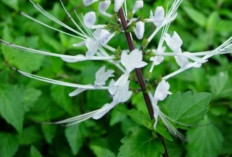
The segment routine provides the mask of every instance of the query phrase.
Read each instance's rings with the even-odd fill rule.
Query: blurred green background
[[[121,150],[121,140],[131,128],[139,125],[122,111],[126,105],[121,105],[99,121],[89,120],[79,125],[72,127],[65,127],[53,125],[45,125],[40,122],[60,120],[99,108],[110,100],[107,92],[91,91],[83,93],[77,97],[71,99],[67,94],[74,89],[44,83],[26,78],[9,68],[9,65],[16,67],[20,70],[55,79],[71,82],[87,84],[94,82],[94,74],[105,62],[87,62],[71,64],[64,63],[60,59],[31,54],[20,51],[0,45],[0,157],[43,157],[96,157],[116,157]],[[171,142],[166,140],[170,157],[192,156],[201,157],[232,156],[232,150],[232,62],[232,55],[215,56],[202,68],[188,71],[171,80],[171,89],[173,93],[180,91],[208,92],[214,94],[206,117],[211,121],[209,126],[192,128],[183,132],[189,141],[182,141],[175,139]],[[232,36],[232,0],[185,0],[179,10],[178,19],[170,26],[170,32],[177,30],[184,42],[183,49],[187,51],[202,51],[214,49],[226,40]],[[0,38],[24,46],[56,53],[73,55],[85,52],[85,49],[75,49],[71,45],[80,41],[50,30],[27,19],[20,15],[20,10],[32,16],[57,28],[61,28],[37,12],[28,0],[0,0]],[[58,0],[36,0],[40,5],[63,22],[73,26],[60,4]],[[171,0],[145,0],[145,7],[136,14],[146,18],[156,6],[161,5],[165,8],[171,5]],[[173,59],[166,59],[165,63],[155,68],[152,78],[155,79],[171,72],[178,68]],[[84,7],[81,0],[64,0],[64,3],[69,11],[76,9],[78,13],[84,13],[97,9],[97,4],[90,7]],[[134,95],[130,103],[132,107],[147,113],[141,94],[139,93]],[[127,48],[123,33],[109,44],[115,47]],[[108,19],[99,15],[97,23],[106,23]],[[149,25],[146,30],[146,36],[155,28]],[[133,7],[134,0],[128,0],[129,9]],[[135,137],[132,141],[131,146],[140,140]],[[159,148],[159,144],[150,151],[155,151]],[[154,47],[157,43],[154,39],[152,46]],[[199,142],[200,139],[209,142],[203,143]],[[137,157],[139,153],[130,156]],[[144,134],[149,133],[145,129]]]

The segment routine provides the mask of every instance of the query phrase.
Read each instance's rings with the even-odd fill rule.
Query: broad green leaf
[[[44,56],[39,55],[35,54],[30,54],[26,52],[20,51],[13,48],[10,48],[6,46],[2,46],[2,51],[5,58],[7,62],[14,66],[15,66],[21,70],[25,71],[30,72],[34,71],[39,70],[42,65],[42,63]],[[38,42],[39,44],[38,37],[26,37],[28,38],[22,37],[17,37],[14,42],[20,45],[24,45],[24,47],[26,43],[26,47],[38,48],[39,47]],[[13,38],[11,34],[10,35],[10,30],[8,27],[4,27],[3,34],[3,39],[9,42],[13,42],[12,39]]]
[[[116,157],[114,153],[108,149],[97,145],[90,145],[91,150],[93,150],[93,151],[96,156],[97,157]]]
[[[110,115],[111,115],[110,121],[110,125],[113,126],[118,123],[122,121],[127,117],[126,114],[125,114],[121,111],[124,110],[122,111],[127,110],[125,105],[121,105],[119,106],[113,110],[112,110]]]
[[[153,136],[151,131],[141,128],[131,128],[131,129],[125,137],[121,140],[122,144],[121,148],[120,146],[118,157],[160,157],[162,156],[163,148],[162,144],[158,139]]]
[[[30,126],[26,128],[25,128],[19,136],[19,141],[21,145],[30,145],[34,144],[42,139],[42,137],[41,132],[40,132],[38,127],[34,126]]]
[[[207,111],[208,105],[211,99],[211,94],[207,93],[197,93],[187,92],[185,93],[177,93],[170,96],[168,98],[161,106],[163,112],[168,116],[175,121],[176,121],[187,124],[191,124],[199,122],[205,115]]]
[[[30,151],[30,157],[42,157],[41,153],[39,152],[35,146],[31,146]]]
[[[72,126],[65,129],[65,135],[70,147],[71,147],[71,148],[73,155],[77,155],[79,151],[83,144],[85,137],[85,133],[82,131],[85,131],[82,124],[77,125],[73,126]]]
[[[67,112],[71,114],[73,113],[72,99],[68,94],[70,93],[70,89],[66,87],[60,86],[55,86],[55,85],[51,87],[51,93],[52,97],[57,104]]]
[[[190,7],[185,6],[184,9],[184,10],[191,19],[196,23],[201,26],[205,26],[207,19],[205,15],[198,11]]]
[[[56,130],[56,126],[52,125],[48,125],[44,124],[45,125],[41,125],[44,136],[46,140],[49,144],[51,144],[53,139],[55,136]]]
[[[145,114],[137,110],[133,109],[129,111],[128,110],[127,115],[132,118],[132,120],[136,122],[136,123],[145,127],[149,129],[153,129],[153,122],[150,118],[148,114]]]
[[[217,157],[219,154],[222,148],[223,141],[223,137],[220,131],[207,119],[206,119],[198,123],[201,125],[205,125],[195,128],[191,129],[187,134],[188,143],[187,146],[188,156],[191,157]]]
[[[211,13],[211,14],[208,19],[207,24],[207,29],[211,31],[214,31],[215,28],[220,21],[220,18],[218,12],[214,11],[216,12]]]
[[[16,130],[20,132],[22,129],[24,116],[25,112],[27,112],[32,105],[38,98],[40,94],[40,91],[37,91],[37,90],[25,87],[21,87],[17,86],[8,85],[6,86],[0,86],[0,112],[2,116],[7,122],[15,127]],[[30,97],[28,97],[28,91],[30,91]]]
[[[208,79],[210,79],[210,85],[213,96],[214,99],[223,98],[231,97],[232,89],[232,85],[229,78],[228,73],[220,72],[220,73],[214,76],[212,76]]]
[[[0,156],[3,157],[13,157],[17,151],[19,146],[19,144],[17,136],[12,134],[6,133],[0,133]]]

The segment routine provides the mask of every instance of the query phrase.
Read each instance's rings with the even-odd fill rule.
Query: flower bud
[[[114,11],[116,12],[120,11],[119,10],[122,6],[125,0],[114,0]]]
[[[140,40],[143,38],[145,30],[145,24],[142,22],[140,21],[136,23],[136,26],[134,30],[136,37]]]

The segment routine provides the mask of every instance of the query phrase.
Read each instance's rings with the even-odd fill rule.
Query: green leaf
[[[220,18],[218,12],[214,11],[216,12],[211,13],[211,14],[208,19],[207,24],[207,29],[211,31],[214,31],[216,26],[217,26],[218,22],[220,22]]]
[[[133,109],[129,111],[128,110],[127,115],[132,118],[132,120],[136,122],[136,123],[145,127],[149,129],[153,129],[153,122],[150,118],[148,114],[145,114],[137,110]]]
[[[16,10],[18,10],[18,0],[2,0],[2,2],[6,4],[8,6]]]
[[[210,80],[210,84],[211,90],[213,94],[213,97],[214,99],[223,98],[231,97],[232,90],[232,86],[229,78],[228,73],[220,72],[220,73],[216,75],[209,78]]]
[[[125,114],[121,111],[124,110],[122,111],[127,110],[125,105],[121,105],[117,106],[113,111],[112,109],[110,116],[111,114],[110,122],[110,126],[113,126],[118,123],[122,121],[127,117],[126,114]]]
[[[47,125],[45,124],[41,126],[42,128],[43,133],[47,142],[50,144],[51,144],[53,139],[55,136],[56,130],[56,126],[52,125]]]
[[[184,6],[186,7],[183,7],[185,12],[186,12],[189,17],[197,24],[201,26],[205,26],[207,19],[205,16],[205,15],[198,11],[190,7]]]
[[[2,51],[5,58],[8,63],[14,66],[15,66],[21,70],[29,72],[33,72],[34,71],[39,70],[42,65],[42,63],[44,56],[39,55],[35,54],[32,54],[17,50],[16,49],[5,46],[2,46]],[[38,42],[39,44],[38,37],[30,37],[24,38],[26,37],[17,37],[14,42],[20,45],[24,44],[31,46],[29,47],[37,48],[39,47]],[[8,27],[4,27],[3,34],[3,39],[9,42],[12,42],[12,35],[10,35],[10,31]]]
[[[36,147],[32,146],[31,145],[30,152],[30,157],[42,157],[41,153],[38,151]]]
[[[188,92],[181,94],[182,93],[177,93],[170,96],[168,98],[165,102],[164,104],[160,105],[163,112],[168,116],[175,121],[176,121],[187,124],[191,124],[196,123],[203,119],[207,111],[208,105],[211,99],[211,94],[209,93],[197,93]]]
[[[77,155],[79,151],[82,146],[84,141],[85,135],[84,130],[85,132],[83,125],[81,124],[77,124],[79,125],[72,126],[65,129],[65,135],[70,146],[72,151],[73,155]]]
[[[30,126],[26,128],[25,128],[21,134],[19,136],[19,140],[21,145],[29,145],[34,144],[42,139],[41,133],[39,132],[39,128],[35,126]]]
[[[3,118],[10,124],[14,126],[17,131],[21,132],[22,130],[24,115],[27,110],[31,107],[38,98],[41,92],[34,89],[23,87],[14,86],[10,85],[6,85],[8,86],[0,86],[0,112]],[[28,92],[32,92],[30,94],[30,97],[28,97]]]
[[[97,145],[90,145],[90,147],[93,151],[96,156],[97,157],[115,157],[115,154],[108,149]]]
[[[220,131],[206,118],[206,119],[200,122],[199,124],[205,126],[201,126],[190,130],[187,134],[188,143],[187,146],[188,156],[191,157],[217,157],[219,154],[222,148],[223,141],[223,137]]]
[[[72,97],[71,99],[68,94],[70,93],[70,89],[66,88],[68,87],[59,86],[55,86],[55,85],[51,87],[51,93],[52,97],[57,104],[67,112],[71,114],[73,113],[72,101]]]
[[[13,157],[16,152],[17,152],[19,145],[18,139],[16,135],[5,133],[0,133],[0,156],[3,157]]]
[[[128,133],[121,141],[122,142],[122,146],[120,147],[118,157],[161,157],[164,150],[162,144],[157,138],[153,137],[152,132],[148,130],[141,128],[132,128]]]

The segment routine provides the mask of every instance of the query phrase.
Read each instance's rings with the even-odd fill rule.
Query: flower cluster
[[[142,68],[149,65],[151,74],[155,67],[162,63],[166,57],[174,57],[177,64],[180,68],[176,71],[163,77],[155,90],[148,91],[149,97],[152,103],[155,121],[154,128],[156,128],[159,117],[171,133],[180,137],[181,135],[170,122],[172,120],[164,114],[159,108],[158,103],[166,99],[171,94],[170,89],[169,79],[191,68],[198,68],[208,61],[209,58],[216,55],[231,53],[232,43],[232,38],[229,39],[216,49],[211,51],[201,52],[184,52],[182,49],[183,41],[177,32],[168,33],[169,26],[176,18],[178,14],[177,11],[183,0],[175,0],[167,12],[161,5],[155,9],[150,11],[150,17],[142,19],[136,16],[138,11],[143,8],[144,3],[143,0],[136,0],[132,10],[128,12],[126,0],[83,0],[84,6],[89,6],[95,3],[99,3],[98,12],[106,18],[115,19],[112,17],[122,9],[128,22],[126,27],[130,28],[129,36],[137,38],[142,44],[142,48],[131,50],[118,50],[110,45],[109,42],[120,33],[125,33],[125,31],[120,25],[123,21],[118,17],[115,22],[117,29],[112,29],[106,24],[98,24],[97,19],[96,12],[91,11],[80,17],[74,10],[75,17],[80,21],[76,22],[69,12],[65,8],[64,4],[60,1],[63,8],[67,15],[73,23],[75,29],[67,25],[46,11],[39,5],[31,1],[33,7],[46,17],[59,25],[68,31],[68,32],[51,26],[36,19],[23,12],[20,13],[25,17],[50,29],[78,39],[80,42],[73,45],[75,47],[87,47],[86,55],[78,54],[74,56],[59,54],[33,49],[10,43],[0,39],[0,43],[4,45],[30,53],[33,53],[60,58],[65,62],[71,63],[87,61],[104,61],[114,65],[121,73],[119,76],[114,75],[115,71],[108,69],[105,65],[98,70],[95,75],[95,81],[91,84],[86,85],[70,83],[51,79],[31,74],[18,70],[17,71],[23,75],[30,78],[53,84],[70,87],[76,89],[68,95],[71,97],[76,96],[81,93],[90,90],[107,90],[112,97],[112,101],[106,104],[101,108],[91,112],[61,121],[55,123],[59,124],[64,123],[68,125],[74,125],[91,118],[96,120],[101,118],[107,113],[120,103],[124,103],[130,99],[132,95],[132,91],[130,91],[130,74],[136,69]],[[148,38],[144,37],[145,31],[145,25],[150,23],[156,27]],[[152,41],[160,31],[162,31],[157,47],[154,49],[148,48]],[[143,61],[143,51],[152,53],[149,62]],[[112,4],[114,13],[108,11]],[[172,52],[166,52],[167,48]]]

